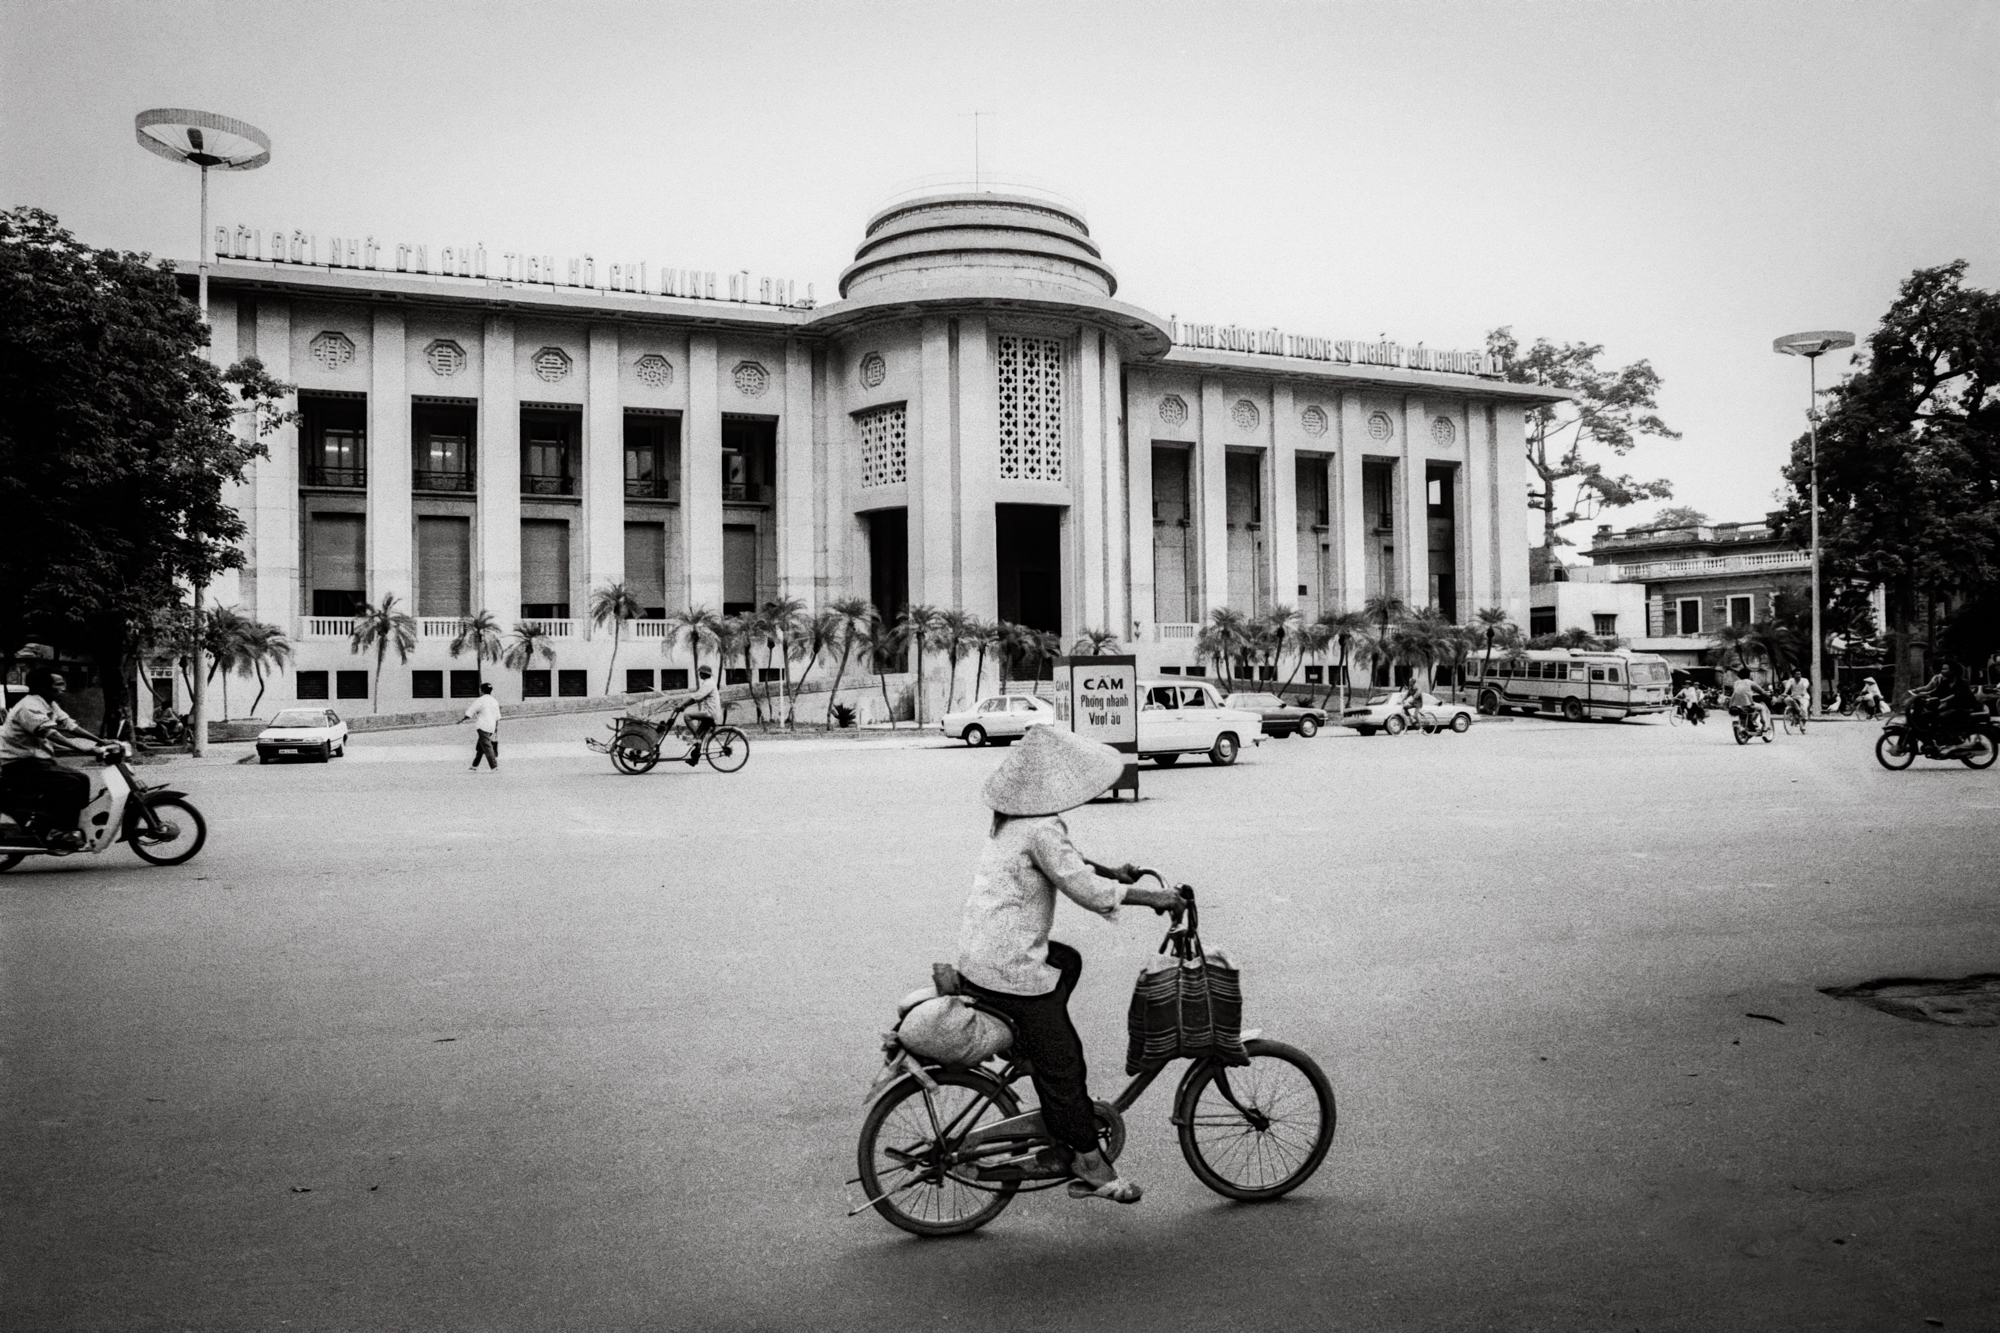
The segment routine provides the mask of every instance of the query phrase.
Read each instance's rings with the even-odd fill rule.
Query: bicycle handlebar
[[[1170,885],[1159,871],[1150,867],[1138,867],[1133,880],[1150,875],[1165,888],[1176,888],[1182,901],[1179,906],[1169,909],[1156,907],[1152,909],[1158,914],[1171,913],[1174,925],[1177,927],[1183,915],[1193,913],[1195,909],[1195,892],[1193,886],[1184,884],[1177,886]]]

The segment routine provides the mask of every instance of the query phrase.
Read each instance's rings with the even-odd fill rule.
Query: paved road
[[[2000,972],[2000,770],[1878,770],[1856,725],[1739,749],[1723,729],[1504,723],[1459,736],[1276,741],[1226,771],[1200,765],[1144,775],[1145,803],[1080,811],[1072,825],[1088,851],[1155,862],[1203,889],[1207,933],[1244,963],[1249,1020],[1320,1055],[1340,1091],[1340,1137],[1320,1176],[1281,1205],[1231,1206],[1197,1185],[1174,1148],[1163,1087],[1134,1109],[1127,1167],[1150,1191],[1133,1209],[1032,1195],[974,1238],[927,1244],[846,1211],[860,1103],[893,1002],[946,956],[985,822],[975,794],[999,754],[900,740],[765,744],[735,777],[670,767],[629,779],[564,740],[596,719],[513,728],[500,773],[464,773],[464,733],[364,737],[333,765],[172,767],[211,817],[210,848],[184,869],[149,869],[127,856],[72,861],[0,879],[6,1125],[0,1321],[9,1330],[1392,1329],[1989,1328],[2000,1288],[2000,1030],[1924,1026],[1821,995],[1817,988],[1884,976]],[[1104,926],[1066,909],[1058,928],[1089,960],[1073,1006],[1103,1087],[1116,1085],[1128,988],[1159,927],[1146,912]]]

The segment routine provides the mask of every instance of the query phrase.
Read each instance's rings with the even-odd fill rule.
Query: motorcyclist
[[[8,713],[0,728],[0,784],[42,823],[37,831],[53,850],[78,850],[84,845],[78,816],[91,797],[91,781],[87,774],[59,765],[56,750],[72,753],[102,752],[109,743],[82,729],[60,705],[57,697],[66,690],[66,681],[58,671],[38,667],[26,674],[27,694]]]
[[[1977,701],[1957,661],[1948,658],[1927,684],[1912,692],[1912,720],[1920,725],[1926,737],[1940,745],[1939,758],[1953,758],[1970,751],[1967,735],[1972,714],[1977,707]]]
[[[1770,727],[1770,718],[1760,690],[1751,676],[1746,673],[1738,676],[1732,689],[1728,706],[1731,715],[1741,718],[1754,733]]]

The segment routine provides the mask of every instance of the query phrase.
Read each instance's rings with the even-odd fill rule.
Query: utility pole
[[[1817,422],[1820,414],[1817,406],[1816,359],[1827,351],[1854,346],[1854,334],[1845,331],[1823,330],[1785,336],[1774,341],[1773,347],[1778,353],[1805,357],[1809,364],[1809,398],[1808,415],[1810,450],[1811,675],[1811,712],[1823,714],[1820,544],[1819,529],[1819,485],[1817,463]]]

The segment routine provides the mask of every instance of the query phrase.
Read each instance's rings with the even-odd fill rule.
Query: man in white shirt
[[[51,846],[74,851],[85,842],[76,826],[78,814],[90,798],[92,784],[87,774],[59,765],[55,752],[86,752],[103,741],[80,728],[56,700],[67,684],[61,674],[47,668],[36,668],[27,674],[28,693],[8,713],[0,729],[0,777],[46,827],[45,836]]]
[[[497,770],[497,732],[501,714],[500,706],[492,696],[492,685],[482,682],[480,696],[470,705],[459,722],[472,721],[476,729],[476,749],[470,768],[476,772],[482,757],[488,762],[490,769]]]

